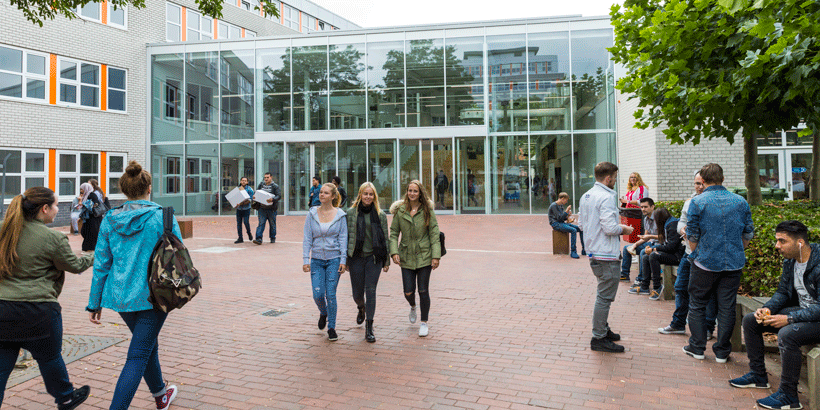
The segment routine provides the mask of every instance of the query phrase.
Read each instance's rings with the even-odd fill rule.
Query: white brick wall
[[[618,189],[619,195],[625,194],[629,175],[633,172],[637,172],[648,186],[650,198],[656,199],[658,191],[658,180],[659,172],[656,153],[656,130],[650,129],[643,130],[634,127],[636,121],[633,114],[637,107],[638,99],[628,100],[628,96],[616,92],[617,128],[617,164],[619,168],[618,181]]]

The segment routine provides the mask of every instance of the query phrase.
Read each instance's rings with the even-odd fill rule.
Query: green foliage
[[[776,290],[782,271],[782,265],[783,259],[775,248],[775,228],[780,222],[788,220],[798,220],[809,227],[809,243],[820,243],[820,202],[804,201],[769,202],[759,206],[751,206],[752,216],[755,227],[755,237],[745,251],[747,261],[741,280],[739,293],[752,296],[771,296]],[[655,207],[666,207],[674,217],[679,217],[684,200],[683,201],[657,202]]]

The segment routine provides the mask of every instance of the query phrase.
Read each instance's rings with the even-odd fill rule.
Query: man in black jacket
[[[800,409],[797,388],[802,362],[801,345],[820,343],[820,303],[818,299],[818,287],[820,287],[820,244],[808,244],[808,231],[806,226],[798,221],[785,221],[776,226],[776,248],[784,258],[782,276],[776,292],[766,304],[755,312],[745,316],[743,320],[743,328],[751,370],[747,375],[728,381],[732,386],[740,388],[769,388],[764,359],[762,332],[777,333],[782,363],[782,376],[779,390],[770,396],[756,401],[759,406],[770,409]]]
[[[273,181],[271,173],[264,173],[264,181],[258,185],[257,190],[265,191],[273,196],[266,204],[260,204],[258,211],[259,224],[256,231],[256,239],[252,242],[257,245],[261,245],[266,222],[270,223],[270,242],[275,244],[276,232],[276,218],[278,207],[278,202],[281,198],[281,194],[279,186]]]

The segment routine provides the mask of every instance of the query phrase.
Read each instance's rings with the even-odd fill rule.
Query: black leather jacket
[[[818,287],[820,287],[820,244],[810,244],[812,251],[804,273],[804,284],[808,292],[815,302],[805,309],[797,310],[789,313],[790,322],[820,322],[820,303],[818,303]],[[787,307],[800,306],[798,296],[794,284],[794,269],[795,259],[786,259],[783,263],[783,271],[779,285],[775,293],[768,302],[764,304],[763,308],[769,308],[773,315]]]

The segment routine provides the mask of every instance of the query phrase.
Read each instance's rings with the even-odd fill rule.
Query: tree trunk
[[[810,173],[809,189],[810,199],[814,201],[820,201],[820,132],[813,130],[812,157],[812,163]]]
[[[756,134],[752,132],[747,132],[745,128],[743,131],[744,151],[745,177],[745,185],[747,189],[747,200],[750,205],[762,205],[762,198],[758,166],[757,138]]]

